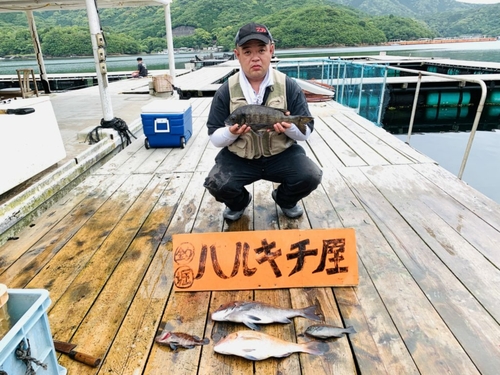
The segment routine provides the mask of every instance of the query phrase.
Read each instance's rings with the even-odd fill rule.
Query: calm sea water
[[[344,48],[277,50],[276,55],[283,58],[310,57],[328,57],[366,55],[374,55],[384,52],[388,55],[422,57],[448,58],[462,60],[500,62],[500,41],[493,42],[462,43],[410,46],[387,46]],[[500,131],[477,132],[463,176],[463,180],[490,198],[500,203]],[[444,168],[457,175],[462,161],[468,139],[470,133],[448,133],[429,133],[412,135],[410,145],[435,160]],[[47,72],[52,73],[95,72],[95,66],[92,58],[71,58],[69,59],[49,59],[45,61]],[[108,71],[134,71],[136,66],[136,56],[125,56],[115,57],[111,56],[107,58]],[[36,60],[0,60],[0,74],[15,74],[15,69],[22,67],[33,67],[37,69]],[[168,55],[160,54],[142,56],[149,69],[154,70],[163,70],[169,68]],[[197,54],[176,54],[175,63],[177,69],[183,69],[185,64]],[[406,140],[406,135],[396,135],[399,139]],[[198,53],[199,57],[208,54]],[[223,54],[214,54],[218,56]]]
[[[319,48],[284,50],[276,50],[276,56],[284,58],[307,57],[329,57],[363,55],[374,55],[384,52],[389,55],[423,57],[437,57],[478,61],[500,62],[500,41],[493,42],[462,43],[410,46],[382,46],[338,48]],[[44,59],[47,73],[95,72],[95,64],[92,57],[82,58]],[[107,56],[107,67],[109,72],[132,71],[136,69],[136,55],[132,56]],[[5,59],[0,61],[0,75],[14,75],[16,70],[23,67],[32,67],[38,72],[36,60]],[[150,70],[163,70],[169,68],[168,54],[153,54],[151,55],[142,55],[144,61]],[[175,54],[175,65],[177,69],[184,69],[184,64],[192,59],[197,55],[201,57],[211,55],[207,52]],[[224,54],[214,52],[213,56],[218,57]]]

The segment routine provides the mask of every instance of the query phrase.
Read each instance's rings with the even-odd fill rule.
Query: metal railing
[[[389,71],[410,73],[418,76],[413,100],[406,144],[409,144],[413,128],[421,84],[423,76],[433,76],[452,81],[467,82],[481,85],[481,97],[479,101],[462,162],[457,177],[461,180],[463,175],[487,96],[487,88],[483,80],[460,76],[455,76],[378,64],[366,64],[338,59],[320,59],[285,60],[276,64],[277,70],[286,70],[289,75],[295,75],[292,69],[296,68],[296,74],[297,78],[302,78],[301,68],[316,66],[321,75],[321,81],[335,88],[336,101],[342,104],[354,108],[350,104],[354,103],[356,112],[363,117],[361,113],[362,103],[362,95],[365,91],[364,86],[369,85],[370,95],[374,93],[380,95],[376,99],[378,106],[375,120],[373,115],[369,120],[381,127],[382,115],[386,107],[385,98]],[[372,78],[369,84],[365,72],[368,68],[372,72],[377,71],[382,73],[375,77],[381,81],[374,84],[380,86],[378,90],[373,89],[374,85]],[[355,99],[350,103],[353,98],[346,93],[348,87],[355,87],[358,92],[357,100]],[[372,99],[369,95],[367,100]],[[351,89],[351,94],[355,91]]]

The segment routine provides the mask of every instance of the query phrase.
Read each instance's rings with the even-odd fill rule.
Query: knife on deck
[[[101,359],[90,355],[73,350],[77,345],[61,341],[53,340],[54,342],[55,350],[62,353],[67,354],[71,358],[77,361],[88,365],[93,367],[97,367],[101,363]]]
[[[0,114],[4,114],[23,115],[29,114],[35,112],[35,109],[33,108],[18,108],[16,109],[0,109]]]

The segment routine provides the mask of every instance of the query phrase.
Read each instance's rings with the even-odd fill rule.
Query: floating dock
[[[300,142],[310,157],[323,168],[324,177],[318,189],[300,202],[306,214],[297,220],[288,220],[270,197],[275,184],[263,180],[248,186],[254,198],[240,221],[227,224],[222,218],[223,205],[215,201],[202,186],[218,151],[209,141],[205,125],[211,98],[190,98],[193,111],[193,137],[184,148],[145,149],[143,135],[88,176],[0,248],[1,280],[11,288],[44,288],[50,292],[49,322],[54,339],[73,342],[80,350],[103,359],[101,365],[94,369],[61,355],[58,362],[72,374],[280,374],[462,374],[496,374],[500,365],[500,256],[500,206],[426,157],[353,111],[334,102],[310,103],[315,120],[315,130],[307,142]],[[359,286],[206,292],[174,292],[172,234],[239,231],[338,228],[355,228],[359,269]],[[315,304],[325,324],[354,327],[357,333],[324,342],[329,351],[324,355],[293,354],[286,358],[255,362],[214,353],[213,345],[229,333],[247,328],[240,324],[215,322],[209,317],[218,306],[234,300],[258,301],[295,309]],[[210,338],[208,346],[172,351],[169,347],[156,344],[153,338],[164,329]],[[312,321],[296,317],[292,323],[263,325],[262,331],[288,341],[301,343],[311,339],[303,334]]]

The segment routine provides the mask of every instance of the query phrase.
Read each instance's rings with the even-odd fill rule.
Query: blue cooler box
[[[145,146],[148,150],[151,147],[157,148],[164,147],[179,147],[184,148],[192,133],[192,109],[189,101],[168,99],[166,100],[156,100],[142,107],[141,117],[145,136]]]

